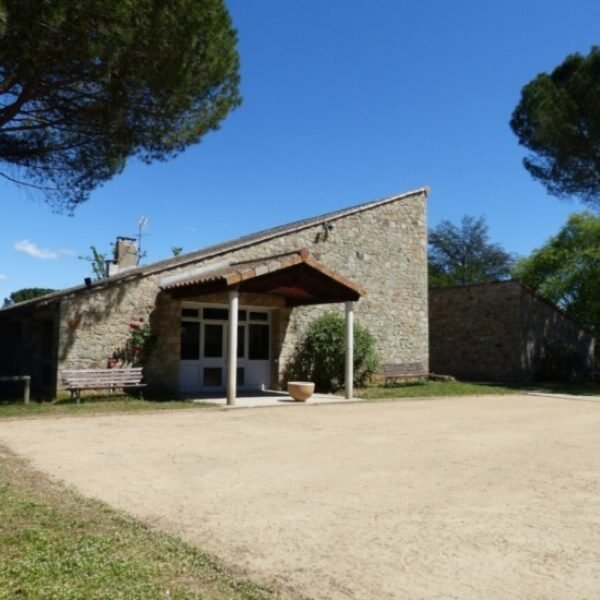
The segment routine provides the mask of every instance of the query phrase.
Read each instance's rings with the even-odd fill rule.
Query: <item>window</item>
[[[219,358],[223,356],[223,325],[219,324],[207,324],[204,325],[204,357],[209,358]]]
[[[198,322],[188,321],[181,321],[181,333],[180,356],[181,360],[198,360],[200,357],[200,325]]]
[[[242,325],[243,326],[238,326],[237,350],[237,358],[245,358],[245,335],[246,327]]]
[[[237,381],[236,379],[237,386],[244,386],[245,384],[245,372],[244,368],[238,366],[237,371]]]
[[[257,321],[268,321],[269,317],[269,314],[265,312],[250,312],[250,320]]]
[[[203,318],[209,320],[228,320],[229,313],[228,309],[224,308],[203,308]]]
[[[208,320],[228,320],[229,316],[229,310],[225,308],[204,308],[202,312],[203,319]],[[247,310],[238,310],[238,321],[247,321]],[[188,308],[183,310],[189,310]],[[197,314],[200,311],[196,311]]]
[[[184,318],[198,318],[199,316],[199,310],[194,308],[182,308],[181,313],[181,317]]]
[[[269,358],[270,343],[269,336],[269,326],[261,324],[251,324],[249,326],[249,354],[248,358],[251,360],[268,360]]]

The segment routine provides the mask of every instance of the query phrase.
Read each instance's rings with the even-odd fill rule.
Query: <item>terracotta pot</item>
[[[312,382],[305,382],[296,381],[292,382],[288,382],[287,386],[287,390],[290,396],[296,401],[305,401],[312,396],[314,392],[315,384]]]

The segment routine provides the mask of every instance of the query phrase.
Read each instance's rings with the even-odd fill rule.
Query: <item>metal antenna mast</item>
[[[142,242],[143,232],[148,222],[148,218],[144,216],[141,216],[138,222],[138,233],[137,237],[138,247],[138,259],[137,263],[139,267],[140,262],[143,257],[142,246]]]

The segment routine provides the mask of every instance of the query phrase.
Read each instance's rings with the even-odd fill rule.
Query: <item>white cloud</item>
[[[0,273],[0,280],[4,280],[8,278],[7,277],[5,274]]]
[[[32,257],[45,260],[52,259],[56,259],[59,257],[59,253],[54,251],[43,249],[36,245],[35,243],[26,239],[16,242],[13,247],[16,251],[24,253]]]

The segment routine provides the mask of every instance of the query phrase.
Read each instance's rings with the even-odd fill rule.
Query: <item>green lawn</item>
[[[414,381],[416,382],[392,383],[386,386],[371,386],[356,390],[355,395],[360,398],[371,399],[427,397],[442,396],[481,395],[498,394],[514,394],[517,390],[502,386],[455,382]]]
[[[247,580],[223,565],[215,558],[176,539],[157,532],[99,502],[85,499],[56,483],[50,482],[0,445],[0,599],[71,600],[118,600],[141,599],[145,600],[224,599],[264,599],[277,597],[274,593]]]
[[[111,399],[103,397],[85,397],[79,405],[73,402],[65,400],[53,402],[32,402],[28,405],[24,405],[22,400],[6,401],[0,400],[0,419],[7,417],[46,415],[87,414],[95,413],[128,412],[150,410],[181,409],[190,409],[205,408],[212,405],[204,403],[197,403],[182,401],[165,401],[143,400],[133,397],[121,396]]]
[[[600,396],[600,382],[590,382],[588,383],[547,383],[533,384],[520,388],[529,391],[533,391],[548,392],[560,394],[592,396]]]
[[[506,394],[513,394],[521,392],[534,391],[562,394],[589,396],[600,396],[600,382],[592,383],[543,383],[527,385],[510,385],[478,384],[455,381],[451,382],[417,381],[413,382],[393,383],[386,386],[371,386],[361,389],[357,389],[355,393],[357,397],[368,399],[403,398],[473,395]]]

